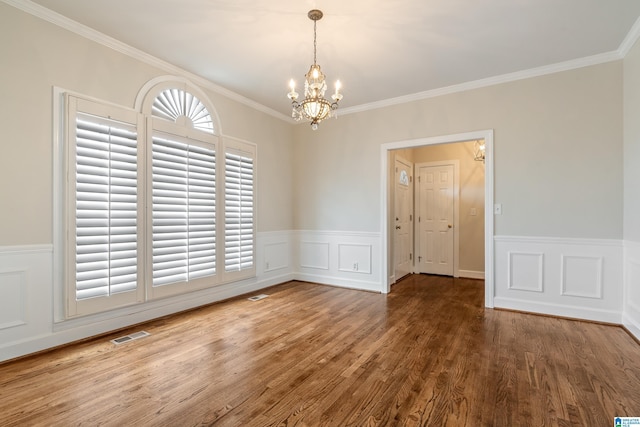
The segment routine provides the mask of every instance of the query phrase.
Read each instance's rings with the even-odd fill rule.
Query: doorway
[[[394,260],[391,256],[393,251],[389,246],[389,242],[393,242],[395,222],[391,215],[393,210],[390,203],[389,194],[395,192],[390,182],[389,170],[390,166],[390,150],[409,149],[426,146],[477,140],[483,140],[485,146],[484,177],[484,260],[485,298],[485,307],[493,307],[494,289],[494,272],[493,239],[494,233],[493,210],[494,199],[493,192],[493,130],[484,130],[465,133],[387,143],[381,145],[381,170],[382,174],[381,185],[381,233],[382,239],[381,252],[381,259],[386,261],[382,263],[382,275],[381,292],[386,293],[390,292],[391,284],[395,282],[394,269]]]

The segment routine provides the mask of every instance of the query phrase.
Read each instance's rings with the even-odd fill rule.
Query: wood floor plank
[[[395,285],[388,296],[301,282],[289,282],[263,291],[270,297],[254,302],[242,297],[161,319],[107,336],[0,365],[0,426],[132,425],[141,426],[532,426],[612,426],[613,416],[640,416],[640,345],[619,327],[483,308],[484,292],[482,281],[414,274]],[[145,338],[116,346],[108,340],[143,329],[152,334]]]

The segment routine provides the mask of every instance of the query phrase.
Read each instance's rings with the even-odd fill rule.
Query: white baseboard
[[[381,238],[379,233],[358,232],[322,231],[301,230],[297,232],[295,258],[297,263],[294,268],[296,279],[347,288],[379,292],[386,288],[386,283],[383,283],[382,264],[380,257]]]
[[[624,303],[622,321],[627,330],[640,340],[640,242],[630,241],[624,241]]]
[[[461,270],[458,271],[459,277],[464,278],[476,279],[483,280],[485,279],[485,272],[483,271],[462,270]]]
[[[66,320],[54,314],[54,307],[63,297],[63,286],[55,286],[54,245],[0,246],[0,361],[4,361],[151,320],[157,318],[256,291],[294,279],[292,258],[293,232],[257,233],[257,276],[246,280],[224,284],[194,292],[147,302],[78,318]]]
[[[640,323],[626,314],[625,312],[622,317],[622,324],[627,330],[630,333],[638,340],[640,340]]]
[[[616,324],[622,324],[621,312],[613,310],[606,310],[590,308],[582,308],[574,306],[555,304],[543,302],[536,302],[500,297],[494,298],[495,308],[499,308],[546,315],[569,318],[580,320],[586,320]]]
[[[3,344],[0,348],[0,362],[54,347],[99,335],[161,317],[232,298],[238,296],[255,292],[294,279],[292,274],[271,277],[265,280],[238,282],[158,301],[154,301],[130,308],[117,310],[93,316],[58,323],[53,326],[52,332],[31,336],[27,336],[20,340]]]
[[[283,231],[257,234],[257,276],[251,279],[174,297],[76,319],[54,323],[53,303],[60,290],[54,286],[53,245],[31,245],[0,248],[0,361],[10,359],[218,301],[253,292],[291,280],[299,280],[352,289],[379,292],[386,288],[385,279],[393,281],[394,277],[384,278],[380,254],[381,236],[377,233],[310,231]],[[495,240],[495,307],[549,315],[621,324],[640,340],[640,243],[609,240],[498,236]],[[483,279],[485,273],[478,271],[460,270],[460,277]]]
[[[380,293],[380,284],[376,282],[370,282],[346,279],[339,277],[333,277],[322,275],[317,275],[297,273],[294,274],[295,280],[297,280],[344,288],[349,289],[368,291]]]

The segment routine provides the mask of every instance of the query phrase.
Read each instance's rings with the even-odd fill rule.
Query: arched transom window
[[[181,119],[187,119],[194,128],[211,134],[215,133],[212,117],[205,105],[194,95],[182,89],[173,88],[164,90],[157,95],[152,104],[152,115],[161,118],[177,122]]]
[[[66,176],[74,177],[68,181],[67,235],[71,236],[65,248],[66,316],[70,318],[173,296],[250,278],[256,276],[256,223],[255,219],[256,159],[256,144],[223,136],[215,108],[204,92],[187,82],[160,77],[141,88],[133,109],[89,99],[77,94],[64,94],[67,105]]]

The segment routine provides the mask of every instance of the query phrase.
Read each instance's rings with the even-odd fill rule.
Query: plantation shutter
[[[75,164],[75,276],[76,300],[82,300],[136,290],[138,275],[137,263],[138,249],[137,222],[137,133],[133,125],[86,114],[78,113],[76,117]]]
[[[175,138],[153,135],[152,142],[152,255],[153,286],[157,286],[185,282],[215,274],[216,250],[216,183],[215,154],[214,150],[184,143]]]
[[[225,272],[234,272],[254,268],[254,241],[255,237],[254,216],[254,159],[252,154],[234,150],[225,152],[225,191],[224,195],[225,209]]]

